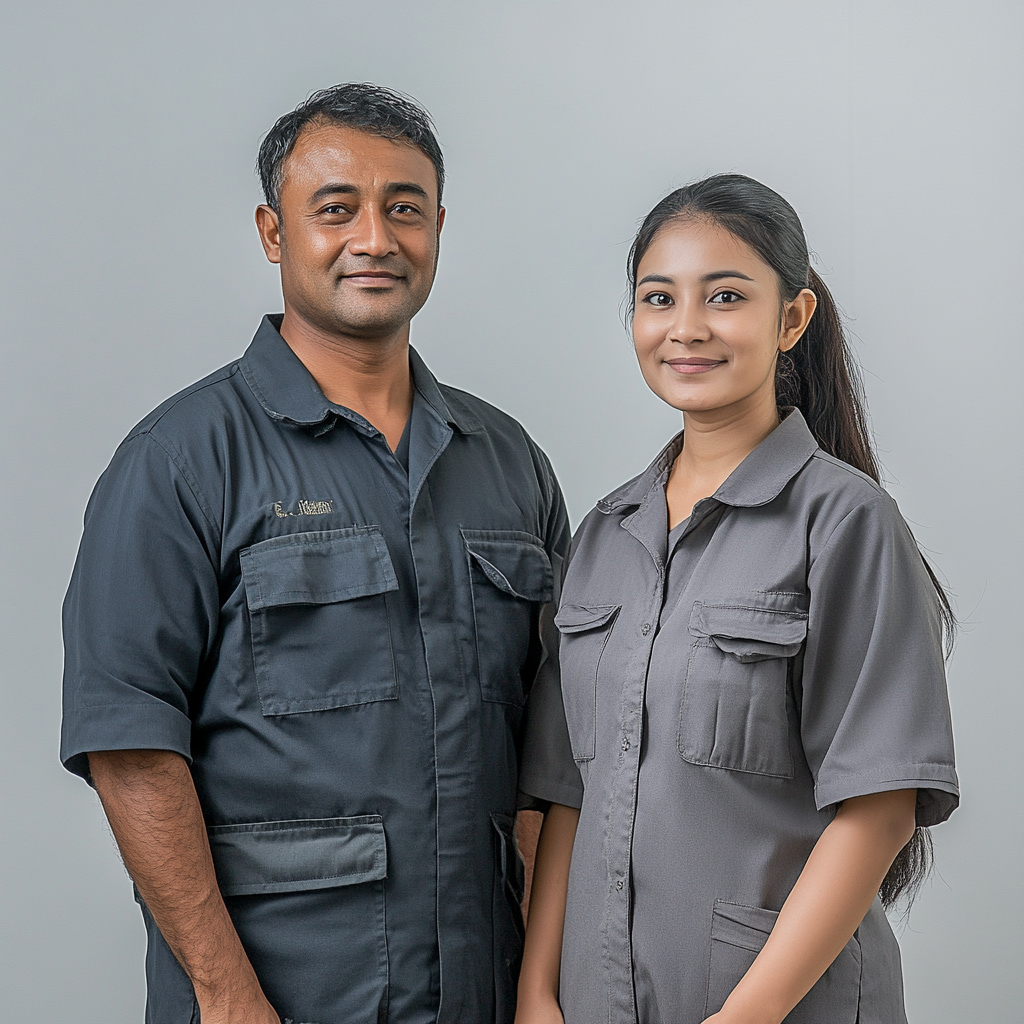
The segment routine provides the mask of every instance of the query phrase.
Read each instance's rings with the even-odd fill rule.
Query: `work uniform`
[[[561,692],[572,750],[557,744],[557,694],[534,694],[548,712],[531,720],[521,786],[538,797],[582,807],[569,880],[560,993],[566,1024],[697,1024],[718,1010],[759,952],[818,838],[844,799],[884,791],[917,788],[917,824],[941,823],[958,804],[936,595],[913,538],[889,496],[869,478],[819,449],[799,411],[792,411],[711,496],[697,503],[688,519],[669,532],[664,484],[683,443],[680,433],[645,472],[597,504],[575,536],[555,622],[561,633]],[[789,1024],[895,1024],[905,1020],[898,946],[877,899],[856,933],[820,981],[786,1019]],[[569,761],[578,765],[575,800],[569,784]]]
[[[543,656],[537,620],[552,591],[552,567],[569,545],[564,503],[547,459],[515,420],[470,395],[438,384],[414,351],[410,355],[414,394],[411,418],[396,453],[363,417],[329,402],[278,332],[279,318],[266,318],[245,356],[161,405],[121,444],[89,503],[81,548],[65,605],[66,667],[62,760],[70,770],[88,778],[87,751],[139,748],[174,750],[190,761],[225,902],[269,1001],[284,1019],[325,1024],[511,1021],[521,944],[521,866],[512,836],[523,703]],[[192,987],[144,908],[149,937],[147,1022],[182,1024],[198,1019]]]

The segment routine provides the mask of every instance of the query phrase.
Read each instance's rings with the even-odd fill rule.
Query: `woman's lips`
[[[705,373],[719,366],[724,365],[725,360],[716,360],[697,358],[679,359],[666,361],[668,366],[676,373],[687,375],[692,375]]]

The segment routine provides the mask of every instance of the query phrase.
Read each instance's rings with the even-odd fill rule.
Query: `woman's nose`
[[[676,303],[676,314],[672,321],[668,334],[668,340],[683,343],[707,341],[711,338],[711,330],[705,311],[704,302],[699,299],[678,299]]]

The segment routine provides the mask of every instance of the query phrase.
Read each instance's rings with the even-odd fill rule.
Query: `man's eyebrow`
[[[310,198],[310,202],[315,203],[332,195],[345,194],[354,194],[359,190],[353,185],[348,183],[336,182],[332,182],[322,186],[314,192]]]
[[[425,189],[420,185],[413,182],[389,182],[384,189],[385,194],[390,195],[402,193],[416,195],[425,199],[429,197]]]
[[[333,195],[350,195],[358,193],[359,189],[351,183],[333,182],[324,185],[317,189],[310,197],[310,202],[314,204]],[[409,194],[418,196],[425,199],[429,198],[428,194],[422,186],[413,182],[388,182],[384,187],[384,195]]]

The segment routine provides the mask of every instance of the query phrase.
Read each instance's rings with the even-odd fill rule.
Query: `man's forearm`
[[[266,1001],[228,913],[217,884],[202,811],[188,765],[178,753],[153,750],[99,751],[89,754],[90,771],[125,864],[160,931],[194,985],[205,1023],[238,1019],[259,1023],[279,1020]]]

